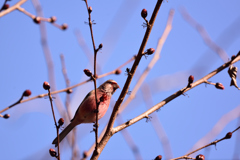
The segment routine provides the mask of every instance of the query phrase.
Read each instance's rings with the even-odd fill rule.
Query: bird
[[[68,133],[76,126],[82,123],[92,123],[96,122],[96,106],[95,93],[95,89],[94,89],[88,93],[80,104],[73,118],[70,123],[59,135],[59,143],[63,140]],[[97,97],[97,101],[99,105],[98,119],[101,119],[105,114],[109,106],[111,97],[118,88],[120,88],[116,81],[110,79],[106,81],[102,84],[96,89]],[[57,137],[53,140],[52,144],[55,144],[55,147],[58,146]]]

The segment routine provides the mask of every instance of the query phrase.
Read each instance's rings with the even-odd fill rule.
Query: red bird
[[[70,124],[60,133],[59,138],[59,143],[63,140],[66,135],[76,126],[82,123],[92,123],[96,121],[96,111],[95,113],[96,107],[95,94],[95,90],[91,90],[86,96],[78,108],[73,119],[72,119]],[[97,95],[97,101],[100,102],[99,107],[98,119],[101,119],[105,114],[109,106],[111,97],[116,90],[116,89],[120,88],[116,81],[112,80],[108,80],[105,82],[96,89]],[[58,145],[57,142],[57,137],[53,140],[52,144]]]

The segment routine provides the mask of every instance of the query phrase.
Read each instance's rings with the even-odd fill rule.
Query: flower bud
[[[215,85],[215,86],[217,89],[221,89],[224,90],[224,86],[220,83],[218,81]]]
[[[66,30],[68,27],[68,26],[65,22],[61,27],[62,30]]]
[[[88,9],[88,10],[89,15],[92,11],[92,9],[91,5]]]
[[[162,155],[159,155],[156,157],[155,158],[154,160],[162,160]]]
[[[228,132],[225,137],[225,139],[230,139],[232,136],[232,132]]]
[[[93,76],[92,75],[92,72],[90,70],[86,69],[84,69],[84,73],[89,77]]]
[[[100,45],[99,43],[99,48],[100,50],[103,46],[102,42]]]
[[[64,123],[64,119],[62,118],[61,117],[58,121],[59,126],[62,126]]]
[[[122,71],[119,69],[118,68],[115,72],[116,76],[117,75],[121,74]]]
[[[9,114],[5,114],[3,117],[3,118],[7,119],[11,116]]]
[[[8,9],[10,5],[8,4],[4,4],[2,8],[2,10],[4,10]]]
[[[57,155],[56,151],[53,149],[51,148],[50,147],[49,152],[52,157],[56,157]]]
[[[148,10],[144,9],[141,11],[141,15],[143,19],[144,17],[144,20],[147,16],[147,11]]]
[[[23,92],[23,96],[27,97],[31,95],[31,91],[30,90],[26,90]]]
[[[194,76],[192,75],[190,75],[188,79],[188,83],[190,84],[193,83],[194,80]]]
[[[201,154],[197,155],[195,160],[205,160],[205,156]]]
[[[68,89],[66,92],[69,94],[73,92],[73,90],[72,89]]]
[[[147,49],[147,50],[146,54],[149,55],[153,54],[155,51],[155,49],[151,48]]]
[[[41,18],[40,17],[35,17],[33,20],[36,24],[40,24],[41,20]]]
[[[46,90],[50,89],[50,84],[49,83],[45,81],[43,84],[43,88]]]
[[[51,17],[50,18],[50,22],[53,23],[58,19],[54,16],[53,16]]]

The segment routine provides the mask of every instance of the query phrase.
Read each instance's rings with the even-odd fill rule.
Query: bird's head
[[[116,90],[116,89],[120,88],[116,81],[109,79],[111,80],[108,80],[105,82],[100,86],[99,85],[99,89],[101,89],[109,93],[113,94]]]

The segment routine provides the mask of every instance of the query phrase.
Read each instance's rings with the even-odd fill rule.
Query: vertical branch
[[[85,1],[88,12],[89,19],[88,17],[89,22],[88,22],[90,30],[93,47],[94,53],[94,76],[93,74],[92,79],[94,82],[95,95],[96,109],[96,122],[94,126],[95,126],[95,131],[96,143],[96,147],[95,147],[97,150],[98,146],[98,125],[99,127],[98,121],[98,117],[99,107],[97,99],[97,95],[96,88],[97,90],[96,79],[97,76],[96,71],[96,61],[97,53],[102,47],[102,43],[100,48],[100,44],[98,49],[96,49],[93,33],[92,24],[93,24],[91,20],[91,17],[92,7],[89,7],[88,4],[87,0],[83,0]]]

